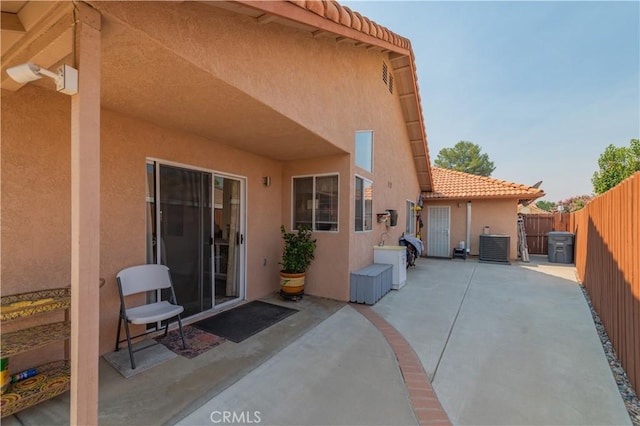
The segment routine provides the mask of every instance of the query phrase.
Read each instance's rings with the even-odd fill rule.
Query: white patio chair
[[[116,275],[117,279],[121,303],[116,340],[116,352],[120,347],[120,343],[127,341],[132,369],[136,369],[133,353],[142,349],[133,350],[131,340],[138,337],[157,331],[159,322],[166,320],[165,331],[165,337],[168,331],[169,319],[177,317],[184,350],[186,347],[180,315],[185,309],[177,303],[168,267],[164,265],[148,264],[125,268]],[[171,300],[162,300],[133,307],[127,307],[125,298],[129,295],[154,291],[161,289],[170,289]],[[134,336],[130,335],[129,324],[155,324],[156,328]],[[124,321],[126,339],[120,339],[121,326]]]

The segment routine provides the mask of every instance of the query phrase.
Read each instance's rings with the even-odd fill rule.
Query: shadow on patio
[[[123,377],[102,358],[100,359],[99,392],[99,424],[128,425],[173,424],[251,371],[345,305],[340,302],[307,296],[297,303],[285,302],[275,295],[265,301],[298,309],[299,312],[286,318],[280,322],[240,343],[228,341],[192,359],[178,356],[128,379]],[[58,425],[69,424],[69,392],[60,396],[3,419],[2,425]],[[143,351],[137,353],[136,358],[144,355]],[[126,345],[121,351],[126,352]]]

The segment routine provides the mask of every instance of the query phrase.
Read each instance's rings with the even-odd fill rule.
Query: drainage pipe
[[[466,221],[467,219],[466,228],[466,246],[467,254],[470,254],[471,250],[471,201],[467,201],[467,210]]]

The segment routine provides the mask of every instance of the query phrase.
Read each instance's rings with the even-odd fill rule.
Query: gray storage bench
[[[393,265],[389,264],[373,264],[364,268],[351,272],[350,279],[350,302],[363,303],[373,305],[392,289],[392,273]]]

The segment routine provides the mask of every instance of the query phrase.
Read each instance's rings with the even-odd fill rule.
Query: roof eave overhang
[[[360,44],[378,48],[384,51],[394,52],[404,55],[411,55],[411,45],[408,39],[399,36],[377,24],[373,25],[371,21],[356,12],[352,12],[349,8],[343,7],[348,13],[349,17],[344,16],[338,11],[336,15],[326,10],[323,2],[270,1],[236,0],[233,3],[258,10],[273,16],[315,27],[317,31],[313,36],[320,36],[322,31],[353,40],[356,44]],[[359,29],[347,26],[347,21],[355,18],[360,21]],[[268,18],[261,16],[257,20],[264,21]]]

